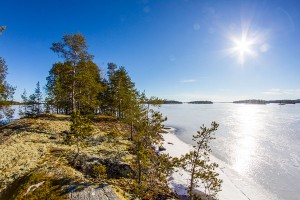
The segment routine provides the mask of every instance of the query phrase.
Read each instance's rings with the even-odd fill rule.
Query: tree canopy
[[[69,63],[72,68],[70,72],[72,85],[71,86],[71,90],[72,110],[76,110],[78,105],[76,105],[77,101],[76,96],[77,87],[76,78],[78,74],[78,68],[80,68],[79,65],[84,65],[90,61],[93,57],[92,55],[88,53],[88,49],[85,38],[82,34],[78,33],[76,34],[72,34],[64,35],[62,38],[63,42],[56,42],[52,44],[51,50],[56,53],[65,60],[65,62]]]
[[[51,49],[66,61],[62,62],[56,62],[52,67],[47,78],[47,83],[46,87],[48,95],[47,100],[48,109],[56,110],[56,112],[62,112],[68,114],[75,110],[81,110],[82,113],[93,113],[99,106],[98,98],[101,88],[100,81],[101,81],[99,68],[92,60],[93,56],[89,54],[84,35],[77,33],[79,34],[71,34],[63,36],[62,42],[53,43]]]

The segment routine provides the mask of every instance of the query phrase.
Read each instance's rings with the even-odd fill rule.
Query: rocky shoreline
[[[98,199],[99,195],[103,195],[103,199],[132,199],[130,184],[135,173],[133,166],[132,142],[129,139],[130,128],[126,124],[110,119],[100,117],[93,121],[94,130],[92,136],[86,141],[86,145],[81,149],[81,153],[75,163],[71,159],[75,152],[76,147],[65,144],[63,138],[66,131],[69,131],[70,125],[69,116],[61,115],[50,115],[36,118],[26,118],[15,121],[5,126],[0,128],[0,199],[22,199],[25,195],[27,200],[33,197],[42,199],[49,196],[53,199]],[[172,196],[171,190],[162,187],[162,191],[171,191],[166,193],[162,193],[161,196]],[[98,166],[104,166],[105,170],[105,174],[99,170]],[[37,186],[37,189],[28,189]]]

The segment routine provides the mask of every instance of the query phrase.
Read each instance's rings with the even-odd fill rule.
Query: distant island
[[[188,104],[213,104],[213,102],[211,101],[192,101],[188,102]]]
[[[266,101],[266,100],[255,99],[251,99],[249,100],[245,100],[233,101],[233,103],[237,103],[252,104],[267,104],[271,103],[284,104],[293,104],[300,103],[300,99],[294,100],[270,100]]]
[[[267,101],[267,103],[271,103],[286,104],[291,104],[300,103],[300,100],[269,100],[271,101]]]
[[[197,101],[183,102],[178,101],[174,100],[163,100],[163,104],[181,104],[185,103],[192,104],[213,104],[213,102],[211,101]]]
[[[182,102],[173,100],[165,100],[164,99],[163,104],[182,104]]]
[[[245,100],[233,101],[233,103],[237,103],[250,104],[264,104],[268,103],[264,100],[255,99],[251,99],[249,100]]]

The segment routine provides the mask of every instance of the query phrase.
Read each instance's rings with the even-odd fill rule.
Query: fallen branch
[[[35,190],[39,187],[44,184],[45,181],[43,181],[34,185],[32,185],[28,188],[26,193],[25,196],[32,190],[33,192]]]

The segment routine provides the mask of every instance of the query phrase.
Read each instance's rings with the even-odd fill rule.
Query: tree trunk
[[[192,163],[192,169],[191,176],[190,185],[189,192],[190,200],[193,200],[193,194],[194,184],[194,180],[196,164],[195,164],[199,157],[200,146],[197,147],[196,155],[194,155],[194,160],[192,161],[193,165]]]
[[[193,200],[193,196],[194,182],[194,178],[195,168],[195,164],[193,164],[191,176],[190,185],[189,192],[190,200]]]
[[[139,158],[138,159],[138,182],[140,186],[141,182],[141,170],[142,172],[141,167],[141,162]]]
[[[131,127],[130,131],[131,135],[131,141],[133,141],[133,121],[131,121]]]
[[[79,147],[79,139],[77,136],[76,141],[77,153],[75,155],[73,161],[73,162],[76,167],[77,158],[79,155],[80,148]]]
[[[75,96],[75,72],[76,74],[75,68],[76,64],[74,61],[73,68],[73,72],[72,87],[72,105],[73,111],[76,111],[76,107]]]

